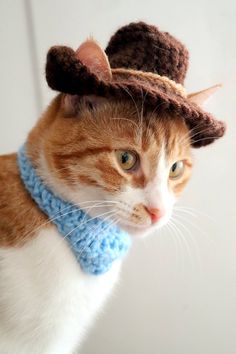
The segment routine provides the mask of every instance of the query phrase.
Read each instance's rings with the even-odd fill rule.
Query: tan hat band
[[[116,69],[112,69],[112,73],[117,74],[129,75],[148,80],[150,80],[163,83],[167,89],[173,90],[180,95],[185,98],[187,97],[187,94],[185,89],[181,84],[177,83],[169,78],[165,76],[162,76],[156,73],[140,71],[139,70],[129,69],[118,68]]]

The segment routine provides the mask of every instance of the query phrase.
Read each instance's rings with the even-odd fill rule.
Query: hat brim
[[[173,115],[181,116],[185,121],[190,130],[191,142],[192,146],[196,148],[208,145],[224,135],[225,129],[225,123],[216,119],[209,113],[204,111],[197,105],[191,102],[188,98],[181,95],[179,91],[165,84],[165,80],[151,80],[147,77],[135,75],[132,70],[122,69],[120,74],[119,69],[112,70],[113,76],[112,81],[102,81],[77,59],[75,51],[69,47],[61,46],[55,46],[50,49],[47,56],[46,71],[46,77],[48,85],[54,90],[67,94],[78,95],[87,95],[92,94],[104,97],[114,97],[120,99],[132,99],[136,102],[143,102],[146,107],[151,110],[155,110],[158,112],[167,112]]]

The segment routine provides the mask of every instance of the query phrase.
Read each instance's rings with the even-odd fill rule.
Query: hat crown
[[[156,73],[160,75],[165,76],[178,83],[183,84],[187,72],[189,55],[187,50],[183,44],[167,32],[161,32],[157,27],[141,22],[136,23],[132,23],[126,26],[122,27],[112,36],[106,49],[110,64],[112,68],[124,68]]]

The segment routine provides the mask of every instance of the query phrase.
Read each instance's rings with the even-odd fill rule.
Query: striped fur
[[[157,112],[142,112],[142,107],[136,106],[134,102],[129,103],[109,101],[95,97],[82,98],[58,95],[30,133],[27,142],[27,151],[38,173],[49,187],[65,199],[73,203],[79,203],[92,217],[100,215],[128,230],[132,235],[144,235],[168,222],[176,198],[182,191],[190,176],[192,165],[189,132],[183,120],[179,117],[160,116]],[[16,154],[0,157],[0,311],[0,352],[6,354],[73,354],[98,311],[111,291],[118,277],[120,264],[115,264],[113,269],[100,277],[94,278],[83,273],[76,262],[66,241],[62,239],[57,230],[40,210],[27,193],[20,179],[16,161]],[[121,168],[116,156],[116,150],[133,150],[139,155],[140,163],[137,169],[131,172],[126,172]],[[177,180],[170,180],[169,175],[171,165],[179,160],[184,160],[185,164],[184,174]],[[162,215],[154,224],[149,208],[160,211]]]
[[[133,104],[103,100],[97,104],[93,110],[89,109],[86,100],[78,100],[76,112],[67,106],[65,111],[65,99],[64,95],[58,95],[29,135],[27,145],[29,155],[43,179],[62,196],[76,203],[92,200],[96,196],[103,200],[110,200],[120,203],[118,215],[129,225],[141,224],[138,220],[145,220],[145,225],[151,221],[144,206],[160,207],[158,199],[150,201],[146,192],[150,185],[155,189],[158,183],[165,184],[167,188],[167,192],[173,200],[181,193],[190,176],[192,166],[189,133],[184,121],[179,117],[158,116],[157,112],[148,112],[142,113],[142,107],[137,107]],[[1,169],[0,179],[3,180],[0,200],[2,220],[0,226],[1,234],[0,245],[12,245],[20,243],[32,237],[32,225],[39,225],[45,217],[36,208],[31,208],[33,215],[30,223],[25,224],[25,218],[20,218],[17,222],[17,232],[13,234],[7,230],[21,203],[26,211],[32,204],[29,198],[22,197],[25,193],[19,181],[19,177],[15,166],[16,162],[14,156],[0,157]],[[114,152],[119,149],[136,151],[140,157],[140,169],[134,173],[128,173],[122,170],[119,166]],[[182,177],[176,181],[168,179],[168,172],[172,164],[179,160],[185,160],[185,171]],[[13,183],[20,191],[19,196],[15,193],[12,197],[15,201],[14,206],[4,204],[4,199],[11,199],[11,190],[3,188],[5,178],[9,175]],[[161,156],[165,161],[158,182],[155,176],[160,175],[159,164]],[[133,210],[137,210],[139,204],[137,222],[134,223]],[[137,198],[133,198],[131,202],[127,198],[130,194],[130,189],[135,196],[137,190]],[[165,209],[171,208],[173,205],[166,205]],[[129,211],[125,221],[123,215]],[[86,190],[86,197],[81,195]],[[10,172],[14,167],[14,175]]]

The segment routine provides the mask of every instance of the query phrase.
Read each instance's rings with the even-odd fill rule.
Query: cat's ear
[[[198,92],[192,93],[187,96],[190,101],[194,103],[195,103],[200,106],[204,105],[204,104],[217,90],[223,86],[220,84],[218,84],[211,87]]]
[[[99,79],[104,80],[108,80],[108,81],[112,79],[112,74],[110,65],[106,54],[103,49],[99,46],[97,42],[92,39],[89,39],[80,45],[81,46],[77,49],[76,54],[77,58],[87,67],[88,67],[90,71],[96,75]]]
[[[92,39],[88,39],[78,48],[76,52],[76,56],[92,73],[96,75],[99,79],[108,81],[112,79],[112,74],[110,65],[106,54],[103,49],[99,46],[97,42]],[[77,114],[82,104],[92,111],[105,99],[93,95],[80,97],[81,96],[66,94],[63,99],[63,107],[65,111],[66,115],[73,115]]]

